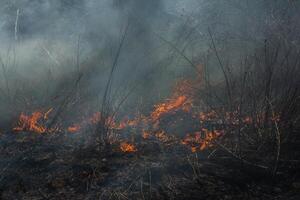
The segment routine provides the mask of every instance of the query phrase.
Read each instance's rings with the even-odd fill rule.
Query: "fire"
[[[185,145],[190,147],[192,152],[197,152],[198,150],[202,151],[207,148],[213,146],[213,141],[218,137],[216,133],[203,128],[201,132],[196,132],[192,134],[187,134],[183,140],[182,139],[181,144]]]
[[[193,82],[188,80],[184,80],[177,82],[176,87],[175,87],[170,99],[162,103],[160,103],[154,106],[154,110],[153,111],[150,115],[151,120],[154,122],[158,121],[160,118],[166,114],[172,113],[181,110],[188,113],[192,111],[191,110],[193,105]]]
[[[101,117],[101,113],[100,112],[96,112],[89,118],[88,122],[94,124],[98,123],[99,121],[100,123]]]
[[[39,124],[39,120],[43,118],[43,114],[40,112],[35,112],[31,114],[33,115],[28,116],[23,113],[20,115],[17,127],[13,128],[13,130],[18,132],[21,131],[29,131],[39,133],[44,133],[46,130],[46,128],[42,125]]]
[[[19,132],[22,131],[28,131],[37,133],[41,134],[47,132],[52,132],[52,130],[47,130],[47,128],[44,124],[43,126],[43,121],[45,124],[45,120],[47,120],[49,115],[52,111],[53,110],[52,108],[47,111],[48,112],[43,113],[39,111],[33,112],[31,115],[27,115],[23,113],[20,114],[19,119],[17,123],[17,126],[13,128],[13,131]]]
[[[118,128],[118,129],[122,130],[120,129],[125,129],[127,127],[127,123],[125,121],[121,121]]]
[[[157,131],[159,132],[155,133],[155,137],[160,141],[163,143],[167,143],[172,142],[174,138],[167,134],[165,131],[161,130],[162,131]]]
[[[148,131],[143,130],[143,135],[141,136],[145,139],[149,139],[151,136],[150,132]]]
[[[103,122],[109,129],[118,130],[122,130],[128,127],[134,127],[138,125],[139,121],[139,119],[137,119],[129,120],[127,117],[123,119],[119,122],[117,122],[115,118],[110,116],[107,116]],[[67,128],[67,131],[72,133],[80,131],[83,127],[85,127],[89,125],[93,125],[97,124],[101,122],[101,117],[103,117],[100,112],[95,112],[90,117],[85,120],[81,121],[80,123],[76,123],[72,125]]]
[[[157,121],[161,116],[167,113],[169,113],[173,111],[175,111],[181,108],[185,108],[186,111],[187,109],[187,108],[183,106],[189,102],[187,97],[183,95],[182,96],[178,96],[177,98],[169,100],[168,102],[155,105],[155,110],[151,113],[151,117],[153,121]]]
[[[120,146],[120,150],[123,152],[128,153],[136,152],[137,150],[137,149],[134,145],[127,142],[121,142]]]
[[[223,136],[225,133],[224,125],[230,125],[227,127],[234,127],[243,124],[247,126],[260,124],[265,117],[265,113],[259,113],[253,116],[241,116],[238,108],[234,111],[227,111],[221,108],[213,110],[199,112],[200,106],[194,106],[198,102],[193,98],[196,94],[195,88],[201,88],[202,79],[199,76],[197,80],[185,80],[178,82],[169,99],[154,105],[152,112],[147,115],[138,114],[132,118],[126,116],[120,119],[115,116],[108,116],[98,112],[93,112],[89,115],[82,118],[82,120],[67,127],[65,131],[72,133],[83,132],[84,127],[95,125],[100,123],[105,125],[109,132],[109,142],[116,144],[120,144],[120,151],[129,153],[138,151],[136,145],[128,142],[121,142],[125,139],[119,135],[126,131],[121,130],[132,128],[136,131],[140,131],[142,138],[147,139],[156,139],[164,145],[176,145],[180,144],[185,146],[193,152],[202,151],[213,146],[215,140]],[[36,111],[29,115],[21,113],[16,127],[13,128],[14,131],[28,131],[38,133],[54,132],[62,129],[47,128],[46,124],[54,108],[52,108],[45,112]],[[174,136],[177,134],[170,134],[167,129],[162,125],[165,116],[168,123],[168,116],[173,115],[182,114],[184,111],[184,116],[188,115],[187,119],[195,120],[196,124],[188,130],[189,133],[182,136]],[[275,123],[280,120],[280,114],[274,113],[269,120]],[[183,122],[186,118],[179,116]],[[210,127],[212,131],[205,127]],[[174,120],[174,124],[178,121]]]
[[[67,130],[68,132],[73,133],[79,132],[81,129],[81,128],[80,124],[75,124],[73,125],[68,127]]]
[[[191,152],[193,152],[193,153],[197,152],[197,147],[192,146],[191,148]]]
[[[95,112],[90,115],[79,122],[73,124],[66,128],[65,131],[72,133],[83,131],[84,127],[95,125],[101,122],[107,127],[112,135],[114,135],[114,139],[110,139],[112,143],[120,143],[120,150],[123,152],[136,152],[137,150],[136,146],[132,143],[126,142],[120,142],[120,131],[129,128],[133,128],[141,132],[143,139],[155,138],[165,145],[183,144],[190,148],[192,152],[203,150],[208,147],[212,146],[213,140],[222,135],[224,133],[216,131],[213,133],[207,130],[203,130],[189,134],[188,134],[182,138],[168,133],[165,129],[161,127],[161,119],[167,115],[174,115],[178,113],[178,111],[182,111],[196,119],[202,124],[208,121],[215,121],[218,117],[215,111],[207,112],[196,112],[193,105],[193,92],[192,82],[186,80],[184,81],[178,82],[171,96],[171,98],[155,105],[153,111],[148,115],[137,115],[133,118],[126,117],[117,120],[115,116],[104,116],[99,112]],[[45,112],[34,112],[28,116],[23,113],[21,114],[18,122],[18,126],[14,128],[14,131],[28,131],[40,133],[50,132],[45,125],[53,109],[52,108]]]
[[[205,137],[200,147],[200,150],[203,150],[208,147],[211,147],[212,145],[213,140],[216,138],[216,134],[215,136],[214,132],[208,131],[206,128],[204,131],[205,135]]]
[[[67,126],[67,131],[71,133],[75,133],[80,131],[85,127],[89,125],[94,125],[100,122],[101,118],[101,114],[100,112],[96,112],[94,113],[89,117],[85,119],[78,123],[75,123],[71,125],[68,128]]]
[[[45,116],[43,116],[45,120],[48,120],[49,119],[49,115],[53,110],[53,108],[51,108],[43,115]]]
[[[121,123],[114,122],[112,127],[111,128],[115,129],[120,130],[124,129],[128,127],[135,127],[140,123],[140,119],[138,118],[130,120],[129,121],[128,117],[126,117],[119,122]]]
[[[210,111],[208,112],[201,112],[199,113],[199,117],[200,121],[206,122],[204,121],[209,121],[213,120],[217,118],[217,113],[214,111]]]

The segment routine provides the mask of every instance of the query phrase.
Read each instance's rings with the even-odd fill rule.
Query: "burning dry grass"
[[[27,115],[23,113],[20,114],[19,119],[17,123],[16,127],[13,128],[13,131],[18,132],[25,131],[32,132],[40,134],[48,132],[49,133],[59,131],[56,129],[48,129],[46,125],[45,124],[49,118],[50,113],[53,111],[53,108],[51,108],[45,112],[36,111],[31,114],[32,115]]]
[[[120,146],[120,150],[123,152],[128,153],[136,152],[137,150],[137,149],[134,145],[127,142],[121,142]]]
[[[0,194],[7,189],[12,196],[17,190],[28,196],[38,196],[38,199],[57,199],[55,195],[70,193],[62,199],[88,198],[93,199],[135,199],[173,199],[198,199],[199,195],[204,199],[217,199],[226,198],[228,190],[234,199],[247,199],[251,197],[274,199],[271,193],[261,197],[261,186],[253,186],[253,175],[263,180],[270,176],[274,182],[281,178],[285,179],[282,188],[292,187],[299,190],[299,88],[299,46],[296,38],[290,39],[291,30],[288,26],[288,32],[265,39],[263,46],[250,56],[246,51],[244,60],[229,56],[231,45],[227,46],[230,40],[217,38],[219,33],[212,33],[209,28],[207,37],[211,40],[211,45],[203,58],[189,59],[188,51],[189,41],[182,50],[178,40],[175,45],[159,37],[197,71],[197,77],[178,81],[171,95],[152,106],[150,111],[140,114],[129,113],[125,116],[118,116],[119,107],[113,110],[111,92],[113,77],[127,33],[126,27],[118,48],[104,93],[101,109],[89,110],[79,102],[86,92],[82,92],[90,82],[81,82],[83,74],[90,78],[94,68],[85,71],[78,58],[78,73],[68,75],[68,81],[62,81],[62,85],[68,85],[56,95],[63,94],[61,104],[50,109],[23,110],[11,131],[19,134],[2,134],[0,166],[4,169],[0,172]],[[270,19],[260,21],[272,22],[272,29],[265,31],[271,36],[277,19],[281,29],[285,27],[283,23],[288,24],[289,20],[277,18],[280,13],[275,10]],[[6,91],[0,91],[12,102],[14,90],[11,90],[7,73],[8,66],[1,62],[6,84]],[[72,121],[64,120],[61,113],[81,110],[80,105],[86,110],[78,118],[72,117]],[[209,73],[215,69],[208,69],[211,63],[218,64],[224,80],[216,80]],[[24,93],[32,93],[33,89],[25,89],[16,95],[21,99]],[[197,65],[193,60],[202,60],[206,65]],[[231,165],[225,169],[220,167],[218,163]],[[49,99],[44,105],[57,105]],[[189,38],[194,32],[187,30],[190,35],[182,38]],[[90,196],[74,194],[74,189],[81,194],[86,194]],[[30,102],[29,98],[24,98],[23,102]],[[257,44],[263,41],[255,41],[253,47]],[[74,83],[73,76],[78,77]],[[232,195],[237,191],[238,196]]]
[[[137,159],[141,156],[152,156],[161,150],[180,148],[179,157],[187,153],[198,156],[199,151],[211,159],[219,155],[223,159],[227,159],[230,163],[234,161],[239,163],[243,170],[262,171],[267,175],[271,171],[275,176],[281,163],[281,143],[284,138],[283,133],[293,129],[284,129],[290,121],[285,118],[285,110],[275,106],[276,101],[243,98],[250,94],[240,97],[238,92],[234,93],[235,89],[231,88],[230,98],[225,95],[218,104],[206,100],[207,88],[200,87],[198,79],[179,81],[170,97],[154,105],[149,113],[124,116],[108,115],[93,111],[71,124],[58,123],[53,126],[49,126],[58,108],[49,109],[45,111],[35,111],[29,115],[21,113],[13,131],[22,134],[21,132],[30,132],[41,136],[50,133],[66,133],[72,136],[83,135],[88,132],[97,130],[98,125],[104,125],[108,142],[112,150],[109,154],[123,155],[123,159],[127,159],[126,155],[132,155]],[[198,168],[201,164],[192,161],[190,165],[196,177],[190,178],[196,180],[198,184],[202,184],[201,175]],[[209,86],[210,93],[217,93],[220,89],[226,91],[223,86]],[[127,197],[127,192],[115,193],[110,195],[120,195]],[[88,177],[95,177],[93,170],[89,170]],[[182,128],[187,123],[188,129]],[[96,141],[95,137],[91,136],[91,140]],[[151,154],[147,154],[147,149],[150,149]],[[123,178],[131,172],[126,172]],[[199,94],[205,96],[200,98]]]
[[[39,112],[33,112],[31,116],[28,116],[23,113],[20,115],[18,124],[20,124],[16,127],[12,129],[15,131],[28,131],[38,133],[44,133],[46,130],[47,129],[43,126],[38,124],[38,122],[43,116],[43,114]]]
[[[82,136],[100,123],[104,123],[108,128],[108,140],[112,150],[109,154],[110,158],[108,165],[106,156],[101,161],[100,157],[108,154],[103,152],[94,152],[97,148],[88,144],[80,145],[79,149],[57,153],[58,150],[50,150],[56,152],[54,157],[42,149],[31,161],[40,167],[48,164],[58,171],[41,174],[47,182],[42,187],[41,192],[37,194],[32,191],[26,195],[39,196],[49,193],[47,186],[57,191],[65,190],[67,185],[85,194],[104,197],[108,199],[114,197],[121,199],[156,197],[160,199],[164,196],[181,199],[199,196],[199,191],[203,192],[204,197],[222,198],[224,194],[224,190],[229,191],[233,199],[243,199],[249,196],[243,192],[244,187],[250,187],[242,177],[246,176],[239,171],[231,172],[225,171],[215,164],[207,163],[199,158],[204,155],[209,158],[220,155],[227,160],[221,162],[242,163],[245,168],[250,165],[255,172],[262,168],[268,171],[272,168],[261,165],[244,160],[244,152],[239,152],[237,146],[237,132],[250,139],[241,141],[245,146],[253,143],[251,131],[263,130],[266,113],[262,111],[242,114],[238,107],[232,111],[228,110],[223,107],[211,109],[207,111],[200,110],[192,92],[184,90],[183,88],[191,88],[186,86],[174,91],[171,97],[153,106],[153,110],[146,114],[132,117],[126,116],[119,119],[114,116],[103,117],[100,112],[94,112],[80,120],[71,124],[57,124],[52,128],[48,128],[57,110],[53,108],[42,111],[36,111],[29,115],[21,113],[15,127],[12,130],[20,135],[32,134],[45,139],[50,136],[55,135],[59,138],[54,142],[62,141],[63,135]],[[174,134],[169,128],[179,123],[189,123],[189,119],[193,119],[193,128],[189,130],[181,129],[176,130],[181,134]],[[269,119],[270,123],[277,125],[282,121],[282,113],[274,111]],[[71,199],[77,198],[73,191],[68,190],[66,196]],[[179,153],[175,151],[167,151],[162,154],[160,150],[181,148]],[[255,186],[250,186],[253,193],[263,193]],[[22,145],[31,142],[36,142],[33,140],[21,140]],[[24,168],[23,172],[31,175],[31,171]],[[62,170],[54,167],[64,168],[66,164],[69,168]],[[94,151],[87,151],[89,145]],[[65,133],[67,134],[47,134],[49,133]],[[151,179],[160,179],[156,183]],[[114,165],[122,167],[114,169]],[[45,180],[40,180],[35,180],[40,183]],[[148,170],[145,176],[144,169]],[[113,171],[108,174],[111,167]],[[272,125],[268,131],[272,131]],[[95,140],[91,134],[91,140]],[[56,159],[56,155],[62,156]],[[236,173],[242,174],[236,177]],[[55,198],[55,194],[49,194]],[[75,159],[71,156],[75,154]]]
[[[145,140],[155,139],[166,145],[183,145],[187,147],[193,152],[201,151],[214,146],[214,141],[223,137],[225,133],[242,125],[243,127],[252,126],[258,127],[262,125],[264,114],[259,112],[255,117],[251,116],[240,116],[238,111],[230,112],[223,109],[204,112],[203,110],[199,112],[195,105],[194,98],[194,88],[198,85],[191,84],[198,84],[198,81],[185,80],[178,82],[171,97],[164,101],[153,106],[153,111],[148,115],[138,115],[131,119],[127,116],[120,120],[117,120],[114,115],[105,117],[99,112],[95,112],[81,121],[68,126],[60,124],[53,128],[46,127],[50,123],[52,115],[56,110],[52,108],[44,112],[36,111],[29,115],[21,114],[18,121],[13,129],[14,132],[25,132],[27,131],[40,134],[60,132],[75,133],[82,133],[87,131],[87,127],[92,127],[104,122],[108,129],[109,144],[120,143],[120,150],[126,153],[132,153],[138,151],[134,141],[139,142],[135,139],[129,143],[132,137],[131,135],[127,135],[128,130],[134,129],[138,134],[133,137],[140,136]],[[163,125],[168,118],[173,117],[178,118],[182,121],[181,111],[186,114],[198,124],[196,129],[192,131],[182,129],[180,135],[175,135],[167,130]],[[270,121],[280,120],[280,115],[276,114]],[[177,121],[172,122],[171,118],[169,127],[175,125]],[[188,121],[183,121],[183,123],[188,123]],[[129,140],[124,142],[124,139]]]
[[[151,114],[151,118],[153,121],[157,121],[158,120],[165,114],[167,114],[175,111],[179,109],[188,110],[190,110],[190,105],[186,105],[190,102],[188,102],[188,98],[185,96],[179,96],[178,98],[172,99],[165,103],[163,103],[156,105],[154,110]]]
[[[81,121],[64,128],[64,125],[57,126],[56,130],[47,128],[47,124],[51,121],[50,113],[56,110],[52,108],[45,112],[41,112],[35,111],[32,115],[28,116],[22,113],[18,119],[17,126],[12,130],[16,132],[27,131],[40,134],[43,133],[52,133],[57,131],[72,133],[81,133],[85,131],[87,127],[94,126],[104,121],[105,124],[108,128],[109,135],[108,138],[115,138],[108,142],[111,143],[120,143],[120,150],[126,153],[131,153],[137,151],[136,145],[130,143],[126,141],[120,141],[128,136],[124,132],[129,129],[134,129],[138,131],[140,136],[142,136],[144,140],[154,138],[162,143],[166,145],[185,145],[190,148],[193,152],[200,151],[212,146],[214,138],[215,139],[222,134],[217,135],[214,131],[209,131],[203,128],[193,133],[184,133],[185,130],[177,137],[163,128],[161,125],[161,120],[170,116],[176,116],[180,117],[179,110],[189,115],[193,118],[197,118],[194,116],[200,116],[200,120],[197,122],[204,124],[210,120],[217,120],[212,118],[216,116],[209,112],[207,113],[201,112],[197,114],[196,110],[193,107],[193,97],[185,90],[190,90],[187,84],[187,81],[182,81],[183,85],[178,84],[170,98],[154,106],[153,111],[148,116],[140,115],[132,119],[126,116],[122,119],[118,121],[115,117],[109,116],[104,119],[100,112],[95,112],[89,117]]]

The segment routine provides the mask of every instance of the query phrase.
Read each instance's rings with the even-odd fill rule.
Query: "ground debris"
[[[138,148],[142,151],[129,153],[115,151],[109,152],[99,152],[96,147],[87,145],[83,138],[82,143],[78,143],[78,139],[66,140],[63,135],[57,136],[35,136],[29,133],[24,133],[14,137],[2,137],[1,155],[0,190],[2,199],[176,199],[275,199],[292,199],[299,194],[298,182],[290,183],[291,191],[287,185],[271,184],[263,180],[255,181],[242,171],[235,168],[230,168],[224,163],[216,162],[212,159],[207,159],[207,153],[193,153],[172,148],[162,148],[154,141],[140,144]],[[156,145],[155,151],[150,150]]]

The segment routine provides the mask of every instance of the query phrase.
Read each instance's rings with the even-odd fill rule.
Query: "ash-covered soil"
[[[1,134],[0,173],[0,191],[1,199],[98,199],[141,199],[145,200],[156,199],[280,199],[299,199],[300,184],[291,177],[280,176],[274,180],[256,169],[249,170],[241,165],[228,155],[216,156],[211,149],[196,153],[191,153],[180,147],[165,146],[153,141],[141,142],[138,147],[139,151],[131,153],[122,153],[115,145],[103,151],[88,136],[79,134],[42,135],[24,132],[17,134]]]

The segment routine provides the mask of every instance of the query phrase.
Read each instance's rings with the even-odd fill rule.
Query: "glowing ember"
[[[144,130],[143,133],[142,137],[145,139],[149,139],[151,136],[150,132]]]
[[[199,113],[199,117],[200,121],[204,122],[206,121],[210,121],[214,120],[218,118],[217,113],[215,111],[212,111],[208,112],[201,112]]]
[[[109,129],[120,130],[124,129],[128,127],[136,127],[140,121],[140,118],[132,119],[134,120],[129,120],[128,117],[126,117],[119,122],[118,123],[114,117],[110,116],[105,117],[105,120],[103,117],[100,112],[97,112],[93,113],[91,117],[90,117],[86,120],[84,120],[81,122],[73,125],[68,128],[68,130],[74,130],[76,126],[77,127],[81,127],[80,129],[85,126],[90,125],[94,125],[101,122],[101,118],[103,118],[103,122]]]
[[[134,145],[127,142],[122,142],[120,145],[120,150],[123,152],[127,153],[136,152],[137,150],[135,146]]]
[[[191,152],[195,153],[196,151],[197,153],[197,147],[191,147]]]
[[[81,130],[81,126],[79,124],[75,124],[71,126],[69,126],[67,130],[69,131],[67,132],[74,133],[79,132]]]
[[[93,124],[95,124],[99,122],[100,122],[101,118],[101,113],[99,112],[97,112],[93,114],[92,117],[90,117],[88,121]]]
[[[172,140],[173,138],[167,134],[166,133],[166,132],[162,130],[160,131],[155,134],[155,137],[160,141],[164,143],[172,142]]]

